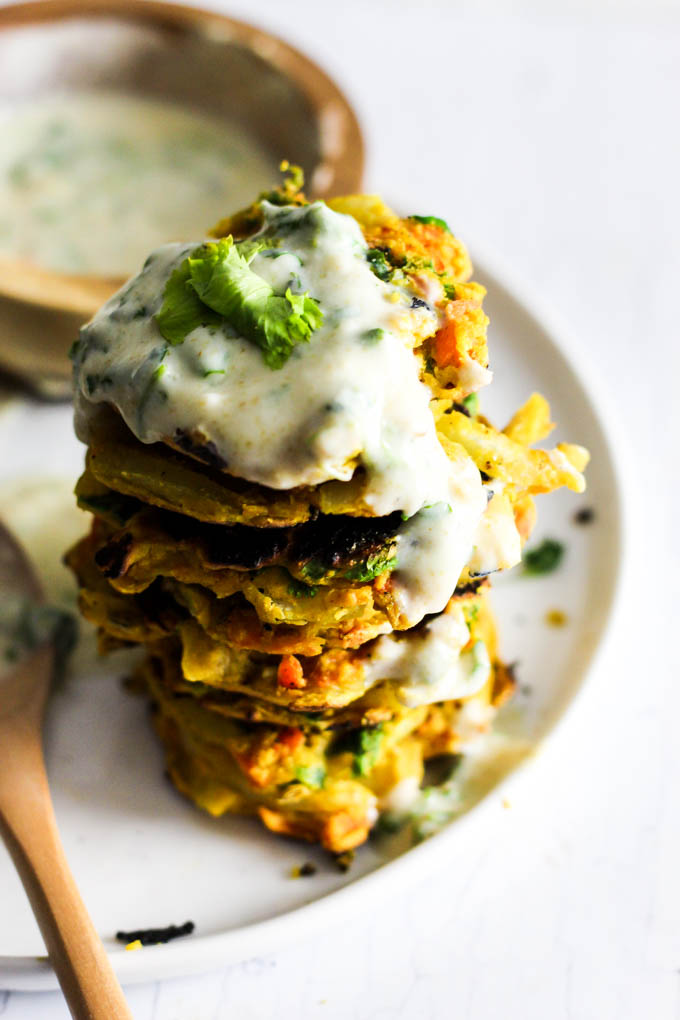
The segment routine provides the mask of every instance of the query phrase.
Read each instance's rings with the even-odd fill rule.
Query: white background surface
[[[421,211],[443,214],[463,238],[494,250],[560,314],[609,395],[633,494],[631,569],[616,627],[587,687],[559,731],[514,787],[511,801],[460,837],[478,844],[476,863],[464,877],[456,872],[455,841],[449,868],[423,877],[422,886],[402,895],[396,887],[384,907],[308,943],[281,947],[276,955],[198,978],[129,989],[135,1020],[250,1020],[277,1016],[336,1020],[448,1018],[530,1020],[680,1019],[680,665],[675,636],[679,586],[671,524],[680,495],[674,440],[678,441],[680,226],[678,115],[680,92],[680,12],[672,3],[514,5],[511,13],[500,5],[346,0],[339,4],[252,1],[228,7],[229,12],[272,28],[315,55],[343,85],[359,111],[369,144],[367,188],[414,198]],[[61,1020],[69,1015],[58,995],[0,994],[2,1020]]]

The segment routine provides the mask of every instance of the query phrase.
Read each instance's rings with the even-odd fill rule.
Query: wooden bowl
[[[332,80],[311,60],[280,39],[260,29],[213,12],[150,0],[40,0],[0,8],[0,98],[9,101],[38,98],[53,91],[118,91],[196,108],[239,125],[276,160],[286,157],[304,168],[308,192],[317,198],[360,190],[364,158],[361,132],[354,111]],[[71,372],[67,352],[81,325],[121,283],[121,279],[62,273],[17,260],[4,259],[0,261],[0,367],[53,394],[62,395]]]

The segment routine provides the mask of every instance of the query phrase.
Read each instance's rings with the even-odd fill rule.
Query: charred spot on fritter
[[[244,525],[236,525],[228,529],[217,526],[210,526],[205,539],[205,548],[207,559],[215,565],[226,564],[247,569],[256,569],[276,563],[284,555],[289,543],[289,529],[263,529],[251,528]]]
[[[199,522],[189,516],[164,510],[154,509],[136,515],[122,531],[101,536],[101,544],[95,555],[96,563],[107,578],[121,578],[151,537],[163,536],[177,543],[196,543],[200,549],[201,558],[207,567],[256,570],[280,564],[299,569],[302,578],[291,578],[292,587],[304,585],[304,590],[294,592],[297,598],[314,595],[313,583],[332,571],[350,582],[369,582],[395,565],[395,536],[403,520],[400,512],[379,518],[324,515],[299,526],[260,528],[240,524],[222,525]]]
[[[359,565],[386,552],[391,548],[398,529],[403,523],[401,512],[397,511],[385,517],[369,518],[342,516],[324,516],[295,528],[289,554],[290,561],[302,566],[318,563],[321,571],[351,568]]]
[[[178,428],[174,435],[174,444],[180,449],[210,467],[217,468],[223,470],[228,466],[227,462],[219,453],[216,445],[212,440],[208,440],[202,433],[194,431],[190,432]]]
[[[163,529],[176,541],[196,539],[200,540],[206,561],[217,567],[231,567],[247,569],[257,569],[274,564],[283,557],[289,544],[290,528],[256,528],[243,525],[221,525],[201,523],[183,515],[166,512],[162,516]]]
[[[199,524],[181,515],[163,514],[163,526],[174,539],[196,538],[201,541],[207,561],[216,566],[228,566],[251,570],[269,566],[285,560],[300,567],[312,581],[331,570],[343,570],[348,580],[369,580],[387,566],[393,550],[393,540],[403,520],[400,511],[386,517],[366,518],[337,515],[322,515],[304,524],[290,528],[255,528],[244,525],[230,526]]]
[[[96,563],[106,577],[115,579],[121,577],[126,571],[129,557],[134,545],[134,538],[128,531],[111,539],[96,552],[94,558]]]
[[[170,634],[174,631],[178,623],[187,616],[186,610],[179,606],[177,602],[169,596],[163,587],[162,581],[157,580],[144,591],[134,596],[134,602],[141,610],[147,620],[158,625]]]
[[[490,587],[489,582],[486,576],[480,575],[472,578],[465,583],[456,587],[453,598],[463,598],[478,594],[481,589],[487,589]]]

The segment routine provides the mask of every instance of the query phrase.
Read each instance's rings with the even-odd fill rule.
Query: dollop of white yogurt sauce
[[[79,436],[87,442],[87,416],[93,402],[108,402],[117,408],[133,433],[145,444],[172,438],[179,429],[200,434],[222,457],[229,473],[280,490],[335,480],[348,481],[359,466],[366,471],[365,503],[379,517],[400,509],[406,520],[397,542],[398,565],[393,577],[397,600],[407,627],[445,608],[472,548],[476,530],[487,503],[479,472],[469,457],[450,461],[438,439],[430,406],[431,392],[420,380],[412,348],[438,329],[438,314],[428,306],[411,307],[413,295],[405,288],[378,280],[366,259],[367,246],[356,221],[318,202],[302,208],[263,204],[265,222],[258,236],[272,245],[254,256],[250,267],[281,295],[289,286],[294,293],[308,292],[320,305],[324,321],[306,344],[299,344],[280,370],[269,369],[258,347],[228,326],[197,328],[179,346],[168,346],[155,321],[168,277],[195,245],[167,245],[152,254],[141,272],[113,297],[83,330],[75,358],[76,425]]]
[[[482,641],[475,642],[471,649],[462,652],[470,637],[461,606],[454,605],[451,609],[428,622],[420,632],[401,639],[393,635],[383,636],[376,641],[365,668],[371,684],[387,680],[393,685],[400,701],[408,708],[454,699],[466,699],[477,693],[487,682],[490,676],[491,665],[486,647]]]
[[[521,561],[521,539],[517,529],[511,504],[503,492],[504,486],[502,482],[495,480],[485,484],[488,501],[487,509],[479,521],[474,540],[472,552],[467,564],[471,576],[484,576],[497,570],[508,569]]]

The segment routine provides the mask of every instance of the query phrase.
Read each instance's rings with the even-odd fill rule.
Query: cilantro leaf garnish
[[[165,287],[163,304],[155,318],[162,335],[172,345],[181,344],[189,333],[201,325],[220,323],[220,316],[202,302],[192,285],[190,272],[189,259],[185,259],[169,278]]]
[[[322,766],[308,766],[300,765],[295,770],[295,775],[297,780],[301,783],[311,788],[323,788],[326,778],[326,769]]]
[[[270,285],[250,269],[250,262],[258,251],[251,247],[245,258],[233,244],[234,240],[230,237],[202,245],[188,257],[191,285],[200,300],[241,330],[249,327],[252,311],[262,305],[272,293]]]
[[[193,251],[172,274],[165,287],[163,305],[156,318],[161,333],[172,344],[182,343],[188,334],[199,325],[226,322],[235,327],[242,336],[258,345],[268,366],[274,370],[282,367],[298,343],[308,342],[312,332],[322,324],[323,315],[316,301],[307,294],[294,295],[288,287],[284,296],[276,295],[270,285],[250,268],[250,263],[260,246],[249,242],[244,255],[230,237],[206,243]]]
[[[311,559],[302,564],[300,568],[300,573],[307,579],[313,582],[318,581],[327,573],[327,569],[322,562],[316,559]]]
[[[384,282],[390,281],[394,270],[387,257],[386,253],[382,249],[376,248],[369,248],[366,252],[366,258],[374,275]]]
[[[371,580],[388,570],[394,570],[397,564],[397,556],[388,549],[370,555],[365,559],[356,564],[345,571],[344,577],[351,581],[366,582]]]
[[[356,776],[367,776],[375,766],[379,757],[381,747],[385,734],[382,723],[379,723],[340,733],[333,743],[330,753],[334,755],[348,753],[352,755],[351,765],[352,771]]]
[[[558,567],[563,557],[565,549],[563,543],[547,537],[541,544],[525,551],[523,558],[524,572],[531,574],[538,575],[550,573]]]
[[[479,411],[479,399],[477,393],[469,393],[461,402],[463,406],[471,417],[475,417]]]
[[[367,776],[373,769],[379,756],[381,743],[385,735],[381,723],[375,726],[361,728],[356,735],[356,748],[352,768],[355,775],[360,776]]]
[[[437,226],[449,233],[453,233],[445,220],[435,216],[429,216],[411,215],[408,219],[424,224]]]

